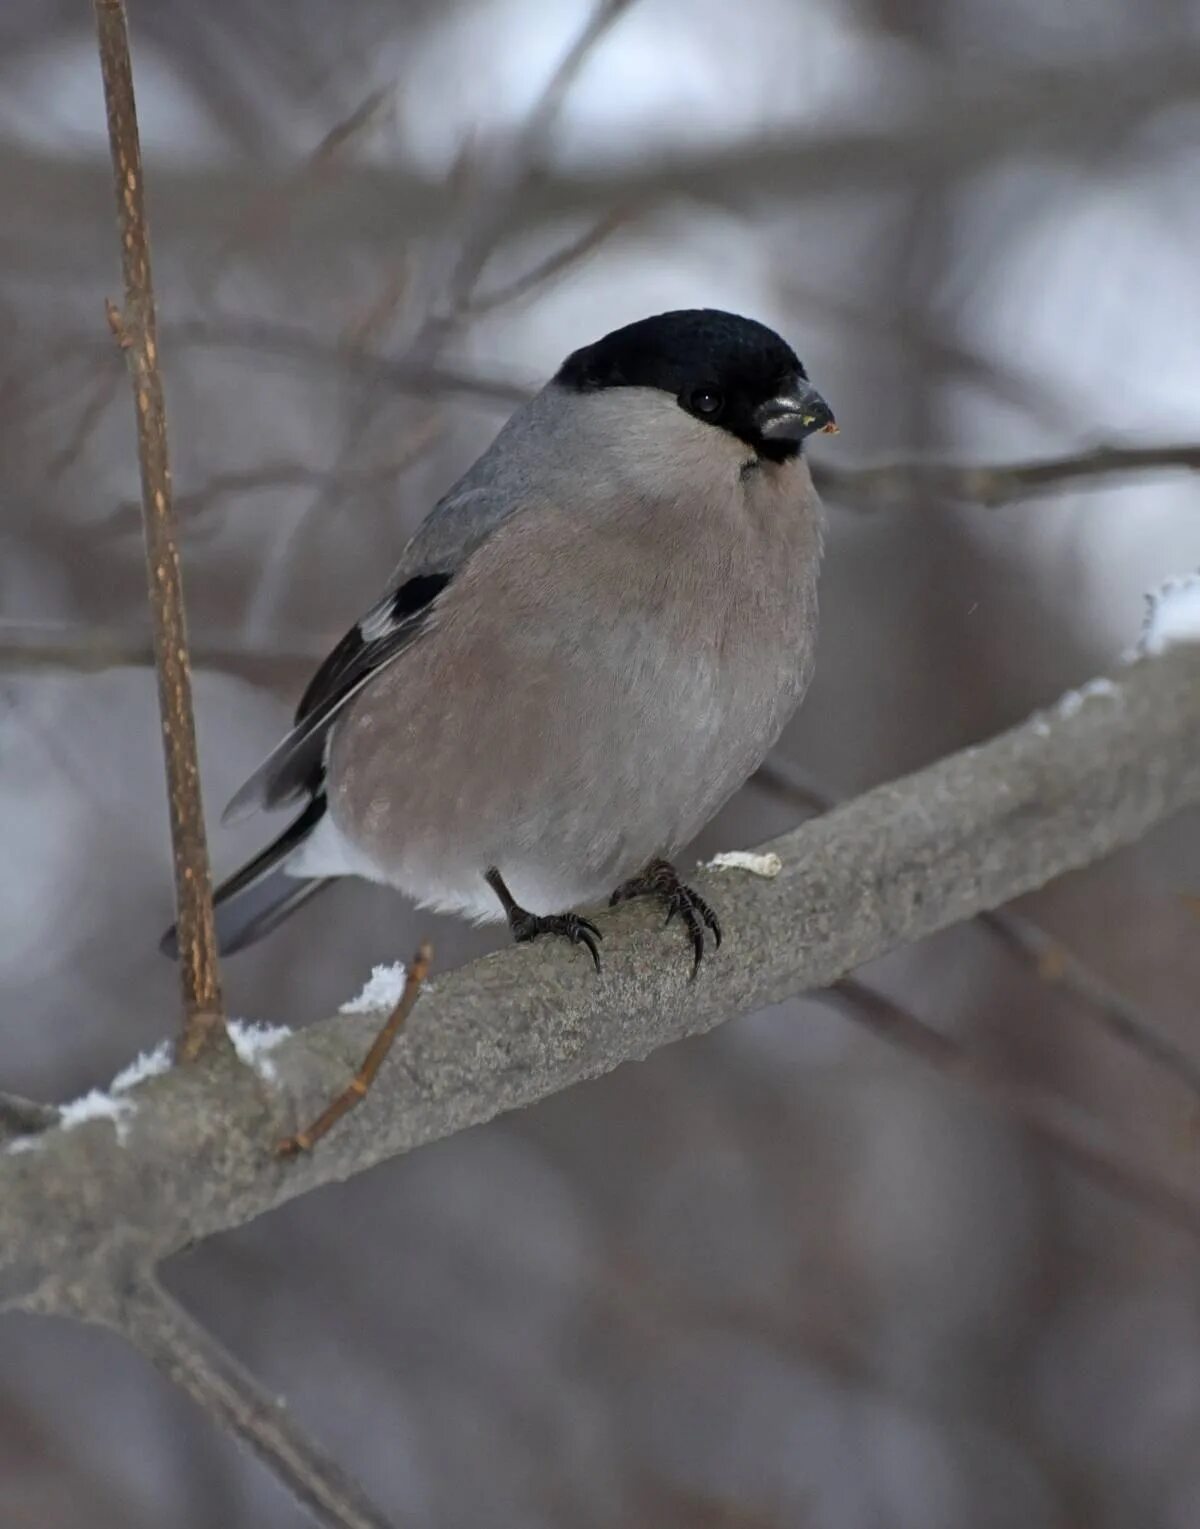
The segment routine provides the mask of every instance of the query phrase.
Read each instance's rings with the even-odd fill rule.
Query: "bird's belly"
[[[553,912],[599,900],[654,856],[679,851],[759,764],[804,692],[810,663],[806,652],[776,664],[777,674],[732,675],[689,655],[657,657],[653,674],[637,672],[639,661],[606,665],[577,653],[549,655],[538,669],[524,653],[511,665],[480,655],[477,669],[454,676],[454,705],[443,704],[449,676],[430,666],[398,662],[369,687],[334,733],[329,764],[330,826],[325,844],[355,872],[395,885],[421,903],[487,920],[501,914],[482,873],[497,865],[519,903],[534,912]]]

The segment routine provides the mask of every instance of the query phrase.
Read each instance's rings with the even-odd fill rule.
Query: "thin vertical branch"
[[[371,1503],[359,1486],[301,1430],[284,1405],[267,1393],[228,1351],[169,1296],[151,1275],[144,1275],[122,1295],[116,1312],[102,1317],[145,1355],[170,1380],[186,1392],[213,1419],[248,1447],[313,1516],[316,1522],[331,1529],[392,1529],[391,1522]]]
[[[207,847],[200,790],[180,565],[173,520],[164,400],[159,370],[153,289],[134,89],[123,0],[94,0],[120,231],[125,292],[124,311],[109,303],[107,317],[129,364],[135,399],[145,544],[167,782],[175,882],[184,1019],[177,1051],[180,1060],[193,1061],[215,1042],[229,1044],[224,1027]]]

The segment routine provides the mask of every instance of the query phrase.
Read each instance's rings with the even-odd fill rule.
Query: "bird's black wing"
[[[421,573],[392,589],[345,635],[318,670],[302,696],[296,714],[296,725],[230,800],[222,819],[230,822],[259,807],[272,808],[318,794],[323,780],[325,748],[330,726],[347,702],[382,668],[407,648],[427,625],[434,601],[451,580],[450,573]]]

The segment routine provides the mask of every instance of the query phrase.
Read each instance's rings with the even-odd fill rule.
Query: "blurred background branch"
[[[854,469],[823,466],[819,475],[822,493],[862,509],[906,504],[928,496],[940,500],[958,500],[993,506],[1055,492],[1063,486],[1163,470],[1200,471],[1200,444],[1191,442],[1150,446],[1105,446],[1055,459],[1022,463],[970,466],[933,463],[895,463]]]
[[[1083,1013],[1187,1088],[1200,1104],[1200,1063],[1116,989],[1077,958],[1059,942],[1013,908],[995,908],[978,914],[975,922],[1042,983],[1060,986],[1080,1004]],[[804,811],[823,813],[836,805],[835,800],[784,758],[769,758],[754,776],[755,783],[784,797]]]
[[[151,1274],[141,1274],[115,1301],[102,1295],[98,1304],[109,1308],[104,1320],[197,1403],[213,1422],[228,1430],[269,1468],[317,1523],[332,1529],[394,1529],[394,1523],[365,1498],[360,1487],[306,1435],[281,1401],[265,1392],[234,1357],[178,1305]],[[99,1309],[89,1314],[98,1320]]]

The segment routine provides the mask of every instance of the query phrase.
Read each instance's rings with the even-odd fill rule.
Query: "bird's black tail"
[[[232,954],[261,939],[336,878],[297,879],[288,875],[283,868],[284,862],[314,829],[326,812],[325,796],[319,793],[281,834],[214,891],[214,904],[219,948],[222,955]],[[178,958],[177,928],[173,924],[162,937],[159,948],[170,957]]]

